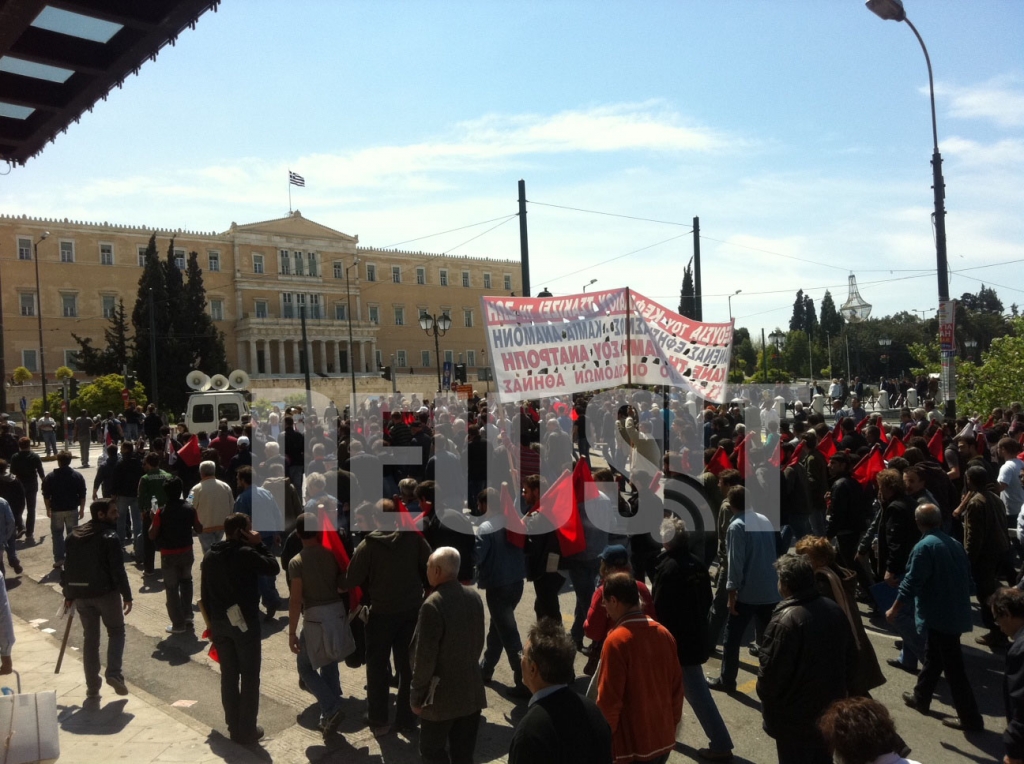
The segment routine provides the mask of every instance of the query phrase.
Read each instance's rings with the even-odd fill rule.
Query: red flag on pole
[[[879,429],[879,437],[880,443],[884,444],[888,444],[888,437],[887,437],[882,415],[878,415],[876,421],[876,425]]]
[[[420,529],[430,513],[431,505],[426,502],[422,503],[423,512],[414,519],[405,504],[401,499],[396,497],[394,501],[395,507],[399,515],[399,522],[401,530],[406,531],[411,530],[423,535]]]
[[[778,468],[782,467],[781,445],[781,441],[777,441],[772,453],[768,459],[768,463],[769,463]]]
[[[717,476],[721,472],[726,469],[732,469],[733,465],[722,447],[718,447],[712,458],[709,461],[707,465],[707,471]]]
[[[737,469],[746,480],[750,473],[750,466],[747,451],[747,445],[751,435],[747,435],[734,447],[733,459]]]
[[[566,469],[541,497],[538,511],[545,516],[555,529],[562,556],[571,556],[586,551],[586,541],[582,521],[575,500],[572,475]]]
[[[187,466],[194,467],[200,463],[201,459],[201,452],[197,435],[192,435],[189,441],[178,450],[178,455]]]
[[[940,464],[945,464],[944,453],[944,446],[941,428],[935,432],[928,444],[928,450]]]
[[[828,432],[818,443],[818,449],[826,459],[830,459],[837,451],[832,432]]]
[[[893,435],[888,444],[882,457],[887,461],[897,457],[903,456],[907,449],[898,435]]]
[[[507,483],[503,483],[501,488],[500,497],[502,513],[505,519],[506,527],[506,539],[513,545],[520,549],[524,549],[526,540],[525,527],[509,491]]]
[[[794,449],[793,452],[785,466],[791,466],[799,463],[805,449],[805,441],[801,440]]]
[[[336,560],[340,569],[345,573],[348,569],[350,560],[337,530],[329,520],[326,512],[321,512],[320,516],[321,532],[321,543],[323,547],[332,553]],[[361,601],[361,588],[355,587],[349,590],[349,612],[353,612],[358,608]]]
[[[865,417],[856,425],[855,429],[857,433],[861,433],[866,424],[869,422],[869,418]]]
[[[875,445],[868,454],[864,456],[854,468],[851,475],[860,485],[865,487],[870,486],[875,479],[879,472],[885,469],[885,464],[879,447]]]

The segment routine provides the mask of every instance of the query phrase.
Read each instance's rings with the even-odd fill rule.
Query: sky
[[[288,210],[287,171],[303,174],[307,187],[293,189],[292,203],[304,216],[359,238],[360,245],[518,260],[517,181],[526,180],[532,288],[560,294],[627,286],[674,309],[693,244],[692,219],[700,218],[705,321],[727,321],[729,293],[737,324],[757,332],[787,326],[797,288],[819,302],[827,287],[841,306],[852,271],[875,315],[937,307],[931,180],[932,141],[926,64],[909,26],[877,18],[858,0],[723,0],[719,2],[387,2],[226,0],[220,5],[26,165],[0,176],[0,213],[207,231],[284,216]],[[935,70],[938,135],[944,162],[951,293],[976,292],[983,282],[996,288],[1006,306],[1024,302],[1024,8],[1018,0],[906,0],[907,13],[926,41]]]

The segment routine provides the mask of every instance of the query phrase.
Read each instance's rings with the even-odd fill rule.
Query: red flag
[[[866,424],[868,423],[869,419],[868,417],[864,417],[856,426],[855,429],[857,433],[861,433]]]
[[[582,520],[575,502],[572,476],[566,469],[541,497],[539,511],[550,521],[555,530],[562,556],[570,556],[586,551],[586,542]]]
[[[884,444],[888,444],[888,437],[887,437],[882,415],[878,415],[876,422],[876,425],[879,429],[880,434],[879,437],[880,443]]]
[[[194,467],[200,463],[201,459],[201,452],[197,435],[193,434],[189,441],[178,450],[178,455],[187,466]]]
[[[773,450],[767,461],[772,465],[778,468],[782,467],[781,445],[781,441],[777,441]]]
[[[983,428],[987,429],[992,427],[994,424],[994,417],[990,415],[987,420],[983,426]]]
[[[650,485],[649,489],[652,493],[656,493],[660,487],[660,483],[662,476],[662,472],[658,471],[655,475]]]
[[[988,448],[987,440],[983,432],[979,432],[976,437],[977,437],[977,449],[979,453],[984,453]]]
[[[320,522],[322,531],[321,542],[322,546],[333,554],[342,572],[347,572],[349,565],[349,557],[336,528],[329,521],[326,512],[320,512]],[[349,591],[349,613],[357,609],[361,600],[361,590],[358,586]]]
[[[413,530],[423,536],[422,531],[420,529],[429,515],[431,507],[429,503],[423,502],[420,506],[425,507],[423,512],[414,519],[405,504],[401,499],[396,497],[394,502],[396,510],[399,515],[399,522],[400,526],[403,531]]]
[[[944,447],[942,433],[941,429],[938,429],[933,435],[928,444],[928,450],[940,464],[945,464],[944,453]]]
[[[750,467],[749,460],[747,456],[747,443],[752,435],[747,435],[734,447],[733,460],[737,469],[745,480],[750,474]]]
[[[851,476],[862,486],[866,487],[870,486],[875,479],[879,472],[885,469],[885,464],[879,447],[877,445],[872,448],[870,452],[861,459],[851,472]]]
[[[508,489],[508,483],[503,483],[501,488],[500,497],[502,513],[506,523],[506,539],[513,545],[520,549],[524,549],[526,540],[525,527]]]
[[[834,436],[840,435],[841,431],[841,426],[842,422],[845,417],[840,416],[837,419],[831,431]]]
[[[1024,433],[1023,433],[1018,437],[1018,441],[1023,447],[1024,445]]]
[[[210,629],[206,628],[202,634],[201,639],[206,640],[210,640],[210,647],[208,651],[208,656],[215,662],[219,663],[219,655],[214,644],[213,643]]]
[[[707,465],[707,471],[717,476],[721,472],[726,469],[732,469],[733,465],[725,453],[723,447],[718,447],[712,458],[709,461]]]
[[[570,415],[571,421],[575,422],[576,421],[578,420],[578,415],[577,411],[574,407],[571,411]]]
[[[823,456],[828,459],[837,452],[832,432],[828,432],[818,443],[818,449]]]
[[[805,441],[801,440],[794,449],[790,458],[785,466],[790,466],[798,464],[803,455],[805,448]]]
[[[898,435],[893,435],[883,455],[884,459],[887,461],[897,457],[903,456],[907,449]]]

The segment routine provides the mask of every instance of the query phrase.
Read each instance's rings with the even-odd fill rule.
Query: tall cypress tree
[[[789,325],[789,331],[801,331],[805,330],[805,321],[806,323],[804,294],[801,288],[796,294],[793,312]]]
[[[135,339],[133,366],[138,378],[148,392],[153,389],[153,381],[151,373],[149,296],[152,289],[154,312],[154,323],[157,334],[157,374],[164,383],[159,389],[162,401],[166,389],[174,386],[166,377],[163,370],[163,362],[165,349],[162,345],[166,330],[170,323],[170,312],[168,300],[165,269],[158,256],[156,242],[156,235],[152,234],[144,256],[144,264],[132,317]]]
[[[696,307],[695,290],[692,269],[692,260],[685,268],[681,291],[679,310],[679,314],[692,319],[696,319]]]
[[[814,336],[817,334],[818,322],[813,299],[809,295],[805,295],[803,308],[804,312],[804,330],[808,335],[809,340],[813,341]]]
[[[198,262],[198,253],[194,251],[189,254],[186,273],[187,279],[184,286],[182,316],[187,322],[183,325],[184,337],[192,351],[190,359],[191,368],[197,368],[210,375],[228,372],[223,333],[215,325],[211,316],[207,311],[207,302],[202,272]]]
[[[84,373],[95,376],[102,376],[110,374],[122,374],[131,361],[134,351],[127,314],[123,300],[119,300],[109,320],[109,325],[104,331],[105,348],[101,349],[92,346],[92,338],[79,336],[72,332],[72,337],[78,344],[77,365]]]
[[[835,304],[829,291],[826,291],[823,297],[821,305],[820,320],[821,331],[829,335],[838,335],[841,331],[844,323],[841,315],[836,308]]]

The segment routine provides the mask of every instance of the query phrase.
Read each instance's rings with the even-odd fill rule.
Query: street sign
[[[452,361],[446,361],[443,363],[442,374],[442,389],[447,390],[451,390],[451,385],[453,364]]]

